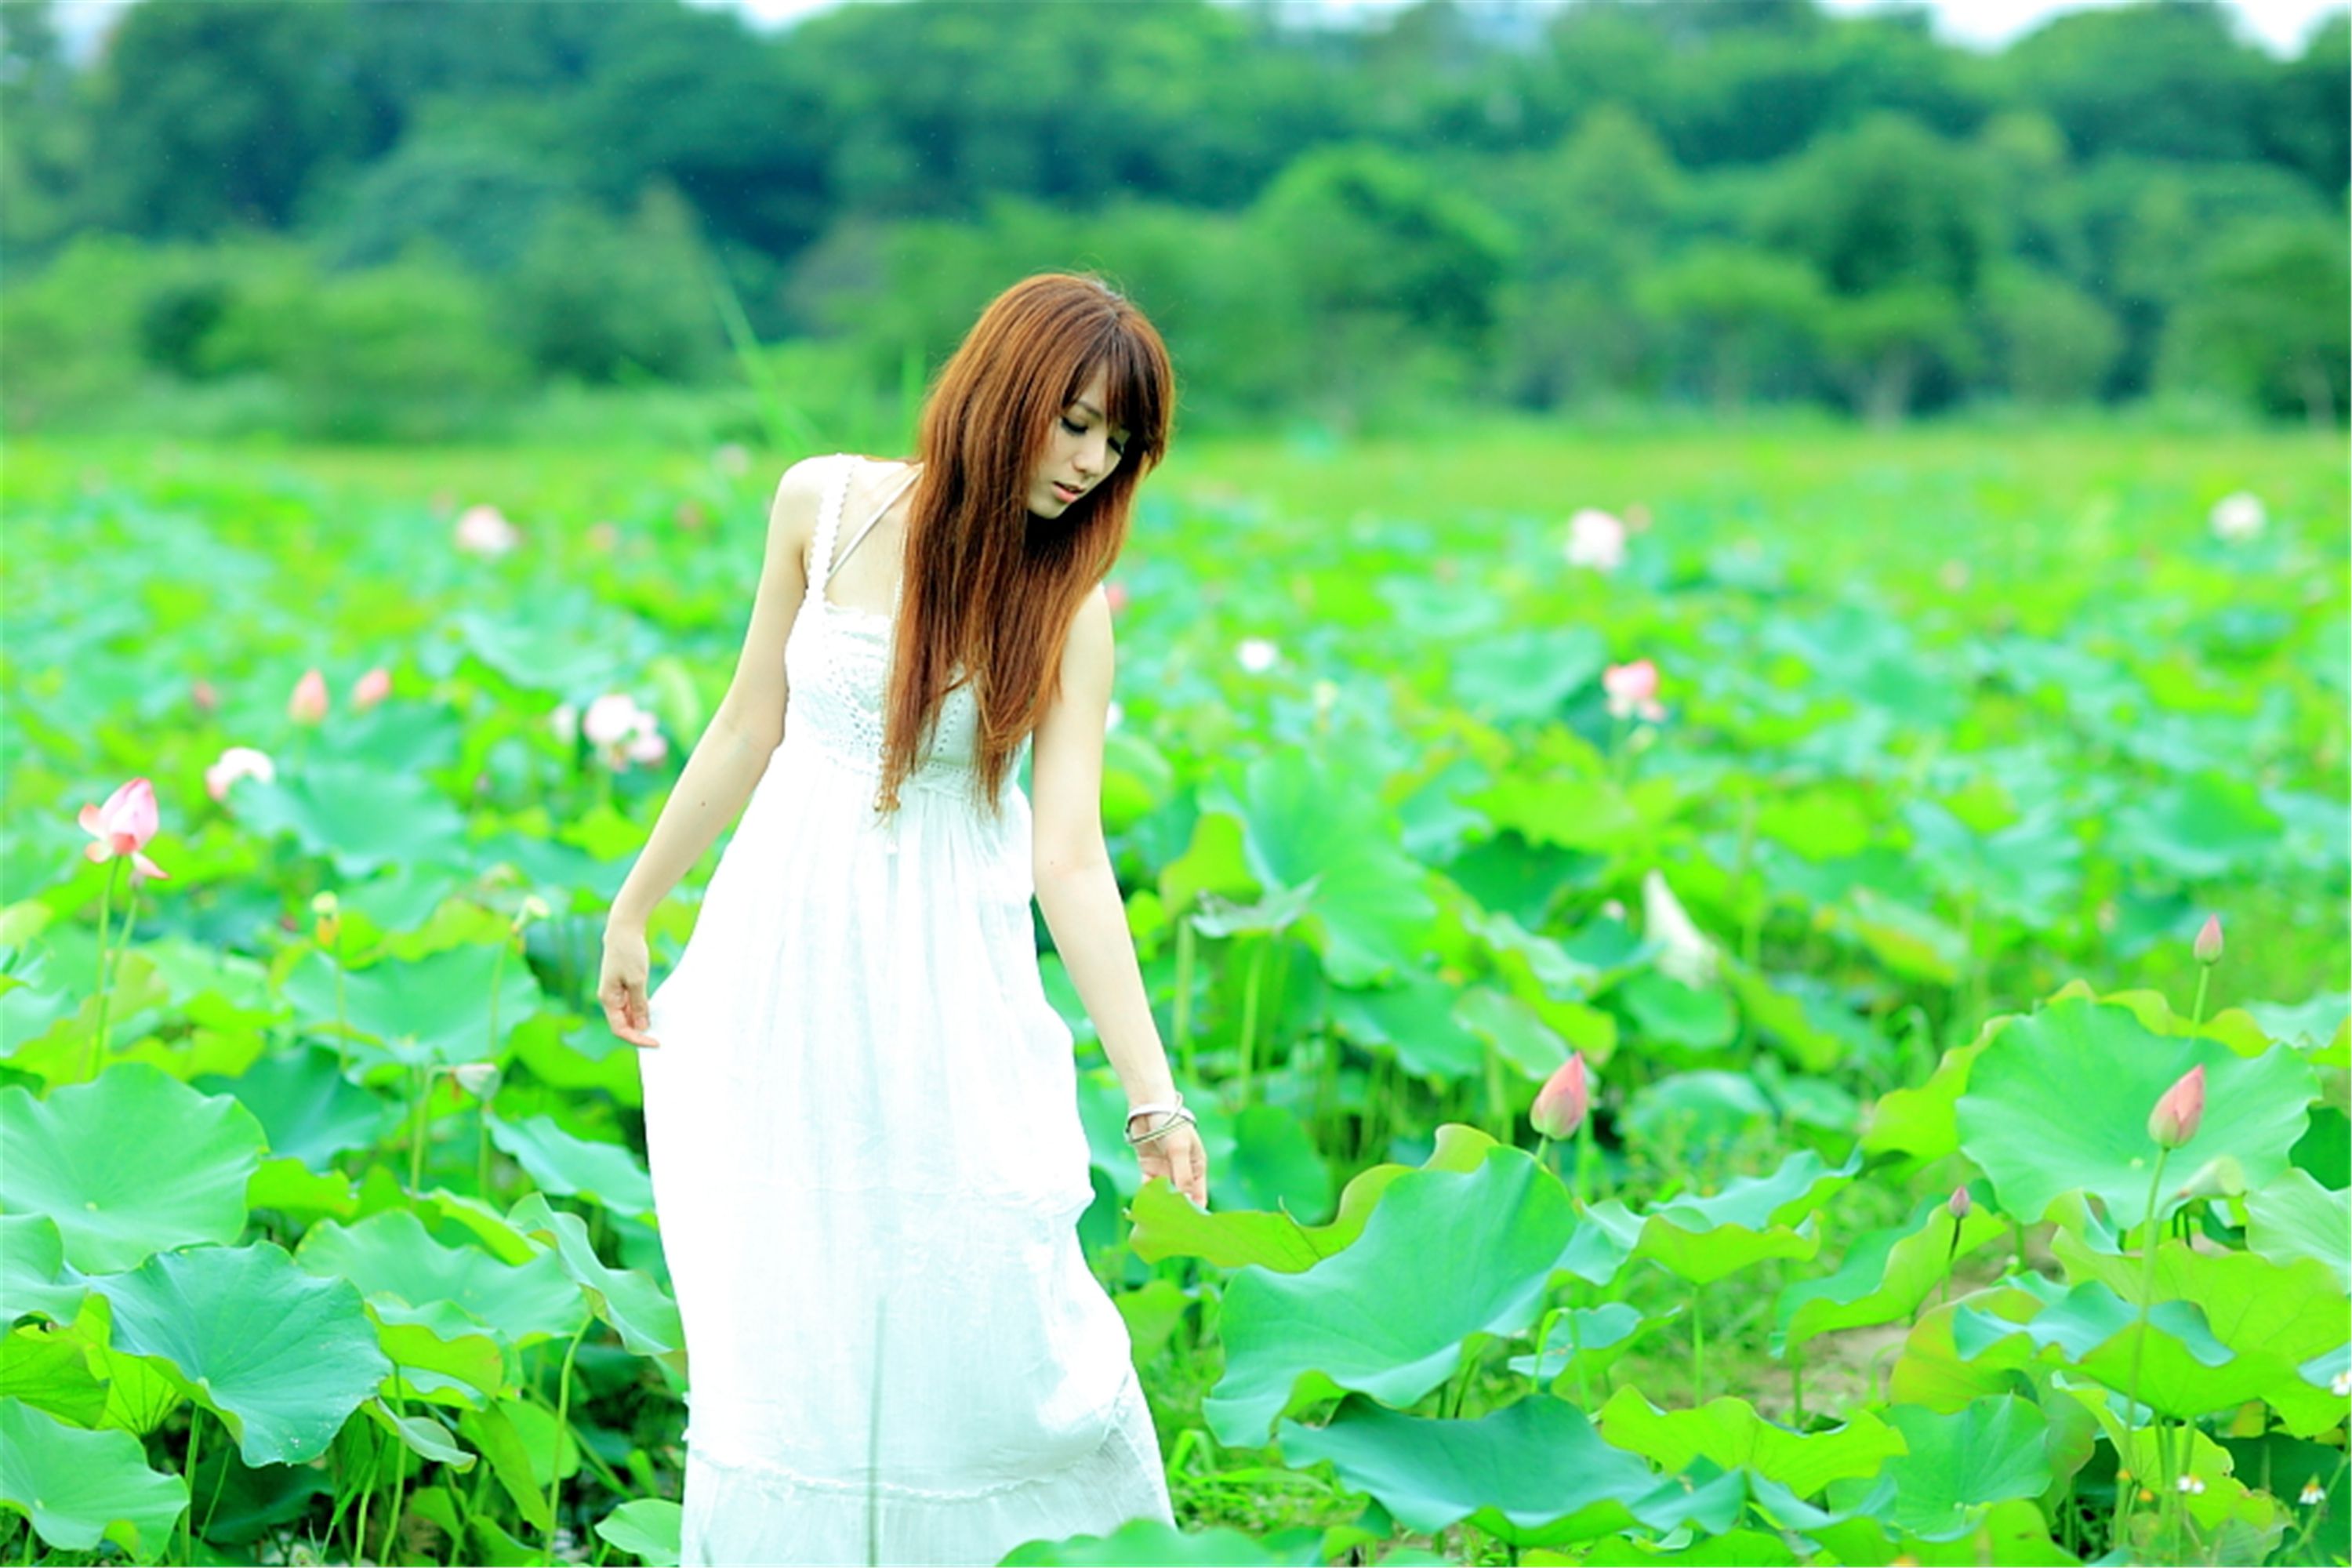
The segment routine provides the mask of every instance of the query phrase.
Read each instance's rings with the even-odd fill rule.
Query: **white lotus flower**
[[[1575,512],[1569,521],[1569,533],[1564,553],[1569,565],[1612,573],[1623,565],[1628,531],[1624,522],[1608,512],[1587,507]]]
[[[455,546],[462,552],[493,557],[508,553],[520,543],[520,533],[496,507],[484,503],[469,507],[459,518],[455,530]]]
[[[215,801],[224,801],[235,781],[245,777],[256,777],[268,784],[275,779],[274,763],[267,754],[255,748],[241,746],[232,746],[226,749],[215,763],[205,769],[204,776],[207,793]]]
[[[1235,648],[1237,660],[1244,669],[1254,674],[1262,673],[1270,668],[1279,660],[1280,655],[1277,646],[1269,639],[1252,637],[1244,639]]]
[[[593,745],[608,746],[619,743],[639,726],[640,709],[633,698],[625,693],[609,692],[596,698],[589,705],[583,724],[583,733]]]
[[[1660,971],[1693,988],[1706,984],[1714,979],[1719,956],[1716,946],[1695,926],[1661,874],[1654,868],[1646,872],[1643,883],[1645,934],[1663,945],[1656,963]]]
[[[2217,538],[2234,542],[2254,538],[2263,531],[2266,523],[2265,510],[2260,499],[2249,492],[2240,491],[2224,497],[2214,504],[2209,518],[2210,530]]]

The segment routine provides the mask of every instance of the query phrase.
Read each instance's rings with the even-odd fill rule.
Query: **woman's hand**
[[[660,1043],[649,1035],[648,986],[649,962],[646,934],[642,925],[607,925],[604,936],[602,963],[597,995],[604,1008],[608,1026],[617,1037],[640,1047],[657,1047]]]
[[[1143,1178],[1163,1177],[1204,1210],[1206,1205],[1205,1152],[1193,1126],[1186,1122],[1165,1135],[1134,1146]],[[1139,1136],[1171,1119],[1163,1113],[1142,1117],[1143,1127],[1129,1121],[1129,1132]]]

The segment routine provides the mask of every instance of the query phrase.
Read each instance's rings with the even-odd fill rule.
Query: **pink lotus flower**
[[[329,711],[330,697],[328,687],[320,671],[314,668],[305,672],[290,694],[288,709],[289,716],[297,722],[308,724],[321,721]]]
[[[1601,678],[1607,699],[1607,710],[1613,717],[1625,718],[1636,714],[1654,722],[1664,719],[1664,709],[1654,700],[1661,679],[1654,662],[1645,658],[1629,663],[1607,666]]]
[[[392,690],[392,679],[386,669],[378,667],[370,669],[354,683],[351,696],[354,708],[363,711],[387,698]]]
[[[231,746],[224,751],[215,763],[205,769],[204,776],[207,793],[216,803],[225,801],[232,785],[240,778],[256,777],[266,783],[272,782],[275,775],[274,763],[267,754],[257,749],[245,746]]]
[[[131,858],[134,881],[142,877],[168,880],[168,875],[142,851],[159,828],[158,809],[151,780],[141,775],[119,786],[101,805],[85,804],[78,816],[79,825],[93,837],[83,848],[87,858],[99,864],[122,856]]]
[[[1110,613],[1116,616],[1124,609],[1129,601],[1129,592],[1123,584],[1110,583],[1106,584],[1106,596]]]
[[[509,552],[520,544],[520,533],[495,506],[483,503],[467,508],[459,517],[454,534],[456,548],[464,552],[495,558]]]
[[[1964,1220],[1972,1211],[1972,1198],[1965,1184],[1955,1188],[1946,1205],[1948,1212],[1957,1220]]]
[[[1625,523],[1613,515],[1591,507],[1577,510],[1570,518],[1564,556],[1569,565],[1612,573],[1623,565],[1628,531]]]
[[[590,703],[580,727],[607,769],[618,772],[631,763],[654,765],[667,758],[668,743],[659,731],[656,716],[640,707],[627,693],[605,693]]]
[[[2218,962],[2222,955],[2224,946],[2222,928],[2218,914],[2213,914],[2204,922],[2193,942],[2193,955],[2199,963],[2210,965]]]
[[[1530,1111],[1530,1122],[1543,1137],[1562,1141],[1572,1136],[1583,1121],[1590,1109],[1591,1079],[1581,1052],[1576,1052],[1553,1073],[1538,1091]]]
[[[2150,1114],[2147,1125],[2148,1134],[2164,1149],[2179,1148],[2196,1137],[2204,1108],[2205,1071],[2201,1063],[2186,1073],[2160,1097]]]

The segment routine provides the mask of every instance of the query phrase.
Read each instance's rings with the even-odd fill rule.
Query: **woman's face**
[[[1033,474],[1027,505],[1029,512],[1045,519],[1056,518],[1116,468],[1129,437],[1127,429],[1111,427],[1102,411],[1106,401],[1105,376],[1098,371],[1061,412],[1053,427],[1045,454]]]

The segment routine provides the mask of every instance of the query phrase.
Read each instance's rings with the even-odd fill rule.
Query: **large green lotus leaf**
[[[2169,1156],[2167,1166],[2184,1181],[2205,1163],[2224,1154],[2239,1161],[2250,1188],[2259,1189],[2282,1173],[2305,1127],[2315,1086],[2310,1069],[2290,1047],[2277,1047],[2249,1061],[2219,1042],[2153,1035],[2129,1009],[2071,998],[2053,1003],[1993,1037],[1975,1063],[1956,1110],[1963,1152],[1987,1174],[2003,1210],[2025,1224],[2039,1222],[2059,1194],[2081,1188],[2101,1199],[2115,1224],[2136,1226],[2147,1218],[2156,1145],[2147,1131],[2149,1112],[2167,1089],[2195,1065],[2205,1067],[2205,1110],[2197,1135]],[[2179,1201],[2169,1187],[2157,1194],[2158,1213],[2168,1213]]]
[[[1599,680],[1609,659],[1606,639],[1591,625],[1563,627],[1538,626],[1491,632],[1457,645],[1460,654],[1447,662],[1454,689],[1465,710],[1494,723],[1555,718],[1567,699],[1580,688]]]
[[[64,1262],[64,1241],[55,1222],[43,1214],[0,1215],[0,1310],[11,1321],[28,1313],[40,1313],[58,1322],[70,1321],[78,1311],[88,1289],[79,1274]]]
[[[1923,1198],[1902,1225],[1870,1232],[1856,1239],[1835,1271],[1826,1277],[1799,1281],[1783,1289],[1778,1300],[1770,1348],[1776,1356],[1799,1349],[1820,1333],[1884,1323],[1908,1317],[1951,1270],[1952,1262],[2005,1232],[2002,1218],[1987,1207],[1974,1207],[1965,1219],[1954,1220],[1944,1199]]]
[[[664,1356],[680,1351],[685,1342],[677,1305],[650,1277],[635,1270],[612,1268],[598,1258],[585,1225],[576,1215],[552,1208],[541,1194],[530,1194],[517,1203],[509,1217],[516,1226],[555,1249],[551,1254],[603,1320],[618,1332],[626,1347],[641,1355]]]
[[[326,1171],[336,1152],[373,1147],[393,1118],[395,1108],[343,1078],[334,1051],[315,1044],[299,1051],[261,1058],[239,1077],[199,1079],[193,1086],[207,1093],[230,1093],[262,1123],[271,1155],[295,1159],[312,1171]]]
[[[1682,1471],[1700,1458],[1724,1469],[1748,1468],[1802,1497],[1812,1497],[1835,1479],[1876,1476],[1888,1458],[1903,1451],[1903,1438],[1867,1409],[1859,1409],[1841,1426],[1824,1432],[1797,1433],[1762,1417],[1747,1401],[1723,1395],[1694,1409],[1661,1410],[1630,1385],[1612,1394],[1598,1415],[1601,1435],[1614,1447],[1643,1457],[1668,1471]]]
[[[360,1191],[349,1177],[333,1171],[317,1172],[294,1158],[265,1159],[247,1185],[247,1199],[249,1209],[273,1211],[280,1217],[302,1226],[321,1218],[350,1219],[359,1214]]]
[[[228,1095],[206,1097],[149,1065],[129,1062],[106,1070],[93,1082],[60,1088],[40,1100],[18,1086],[0,1089],[0,1209],[50,1217],[61,1234],[66,1260],[92,1274],[130,1269],[160,1249],[194,1243],[235,1241],[246,1226],[246,1184],[258,1163],[266,1135],[253,1116]]]
[[[1942,805],[1914,798],[1897,806],[1913,836],[1913,850],[1953,898],[1963,900],[1972,896],[1984,907],[2034,927],[2050,925],[2075,897],[2081,879],[2082,843],[2054,811],[2045,809],[2021,817],[1987,835],[1972,830]]]
[[[81,1427],[96,1426],[101,1422],[107,1406],[107,1385],[92,1366],[93,1352],[89,1342],[72,1330],[29,1323],[0,1337],[0,1397],[21,1401]],[[94,1358],[103,1366],[103,1356]]]
[[[1622,1121],[1633,1138],[1685,1163],[1704,1153],[1735,1144],[1756,1129],[1775,1121],[1777,1110],[1752,1074],[1717,1069],[1699,1069],[1667,1074],[1633,1090]]]
[[[395,1060],[411,1065],[456,1066],[497,1058],[489,1034],[492,975],[497,973],[497,1020],[500,1043],[541,1007],[544,999],[529,967],[509,952],[501,964],[499,949],[490,944],[446,949],[415,960],[391,959],[344,973],[341,1016]],[[332,963],[313,949],[287,973],[282,988],[306,1024],[331,1031],[339,1017],[335,972]]]
[[[1309,1528],[1291,1530],[1264,1538],[1223,1526],[1187,1531],[1149,1516],[1129,1521],[1106,1535],[1078,1534],[1055,1540],[1034,1539],[1017,1545],[998,1561],[1005,1567],[1041,1568],[1279,1568],[1283,1565],[1308,1568],[1326,1560],[1319,1547],[1325,1531]],[[1437,1564],[1447,1560],[1408,1547],[1382,1557],[1383,1564]]]
[[[2247,1198],[2247,1247],[2256,1255],[2283,1265],[2304,1258],[2316,1260],[2329,1267],[2340,1289],[2352,1289],[2352,1193],[2327,1190],[2303,1169],[2292,1169]]]
[[[154,1256],[135,1271],[91,1281],[113,1306],[113,1347],[163,1363],[185,1393],[223,1418],[248,1465],[296,1462],[317,1458],[390,1371],[359,1290],[349,1281],[320,1279],[299,1269],[283,1249],[265,1241],[243,1248],[205,1247]]]
[[[0,1502],[24,1515],[43,1542],[62,1552],[89,1552],[109,1540],[142,1562],[160,1556],[189,1498],[184,1479],[148,1469],[141,1442],[124,1432],[83,1430],[65,1424],[19,1400],[0,1398]]]
[[[2283,825],[2277,815],[2263,804],[2256,787],[2232,775],[2209,770],[2127,798],[2111,816],[2107,841],[2116,854],[2129,858],[2144,858],[2162,871],[2189,881],[2223,876],[2240,868],[2255,868],[2263,865],[2279,842]]]
[[[1351,1388],[1392,1404],[1411,1404],[1445,1381],[1471,1334],[1516,1334],[1534,1321],[1550,1271],[1576,1226],[1570,1201],[1558,1181],[1522,1152],[1499,1145],[1472,1173],[1411,1172],[1391,1181],[1355,1245],[1295,1276],[1244,1270],[1227,1287],[1219,1324],[1228,1356],[1224,1374],[1204,1403],[1203,1414],[1219,1440],[1233,1445],[1262,1445],[1272,1421],[1319,1399]]]
[[[1454,1019],[1491,1046],[1521,1079],[1539,1085],[1570,1058],[1570,1046],[1545,1022],[1535,1005],[1509,993],[1483,985],[1463,992],[1453,1011]]]
[[[2235,1358],[2221,1376],[2198,1382],[2199,1396],[2210,1396],[2212,1388],[2252,1388],[2242,1398],[2265,1397],[2294,1435],[2308,1436],[2344,1417],[2342,1400],[2320,1397],[2298,1370],[2313,1354],[2344,1344],[2352,1334],[2337,1268],[2318,1258],[2295,1258],[2281,1264],[2250,1252],[2206,1253],[2179,1241],[2166,1241],[2157,1248],[2155,1297],[2159,1313],[2168,1305],[2183,1306],[2198,1313],[2203,1325]],[[2052,1251],[2072,1276],[2098,1284],[2129,1305],[2141,1300],[2145,1259],[2102,1245],[2097,1229],[2076,1214],[2064,1215],[2051,1237]]]
[[[1283,1209],[1313,1223],[1328,1216],[1334,1197],[1330,1173],[1298,1119],[1282,1108],[1260,1103],[1244,1108],[1234,1120],[1234,1152],[1227,1174],[1243,1191],[1255,1209]]]
[[[1279,1272],[1297,1273],[1344,1249],[1357,1239],[1388,1184],[1416,1168],[1386,1162],[1360,1172],[1343,1187],[1336,1216],[1327,1225],[1309,1226],[1281,1212],[1202,1210],[1162,1179],[1144,1184],[1133,1201],[1129,1243],[1139,1257],[1150,1263],[1172,1257],[1195,1257],[1229,1270],[1254,1265]],[[1483,1131],[1458,1122],[1440,1125],[1433,1152],[1419,1170],[1465,1173],[1475,1169],[1498,1142]]]
[[[509,1354],[495,1333],[452,1303],[443,1301],[420,1309],[404,1309],[392,1321],[372,1302],[369,1311],[376,1325],[379,1344],[395,1370],[384,1384],[387,1395],[443,1405],[478,1406],[509,1392]]]
[[[436,1302],[449,1302],[518,1349],[546,1339],[568,1337],[580,1327],[587,1312],[577,1288],[556,1258],[544,1253],[526,1265],[509,1265],[472,1247],[446,1247],[432,1238],[413,1211],[397,1209],[376,1214],[349,1228],[329,1221],[313,1226],[303,1239],[295,1260],[310,1273],[352,1282],[384,1322],[420,1322],[417,1313]]]
[[[551,1116],[540,1115],[514,1122],[491,1115],[487,1121],[492,1142],[517,1160],[540,1188],[556,1194],[591,1196],[614,1211],[641,1218],[652,1215],[654,1205],[649,1175],[630,1151],[617,1143],[589,1142],[565,1131]]]
[[[1931,1540],[1951,1540],[1970,1533],[1983,1508],[2000,1501],[2039,1497],[2053,1479],[2045,1446],[2048,1424],[2035,1405],[2012,1395],[1977,1400],[1960,1411],[1945,1414],[1917,1406],[1892,1405],[1885,1418],[1902,1436],[1908,1451],[1887,1458],[1885,1471],[1897,1482],[1891,1509],[1883,1516],[1898,1528]]]
[[[1853,1047],[1826,1019],[1816,1016],[1813,999],[1778,988],[1764,971],[1752,969],[1728,954],[1719,962],[1723,975],[1749,1028],[1774,1041],[1798,1067],[1809,1073],[1826,1073],[1845,1061]]]
[[[1989,1563],[2006,1568],[2074,1568],[2084,1561],[2054,1542],[2038,1502],[2011,1499],[1989,1505],[1970,1528],[1948,1541],[1898,1532],[1890,1540],[1885,1526],[1872,1518],[1840,1521],[1806,1531],[1830,1555],[1814,1560],[1856,1564],[1899,1563],[1917,1564],[1919,1568],[1978,1568]]]
[[[1906,977],[1941,984],[1954,984],[1967,959],[1967,946],[1960,933],[1937,917],[1864,883],[1857,883],[1847,893],[1852,910],[1831,908],[1839,929],[1851,931],[1869,952],[1887,967]]]
[[[1631,1016],[1633,1035],[1646,1042],[1667,1044],[1696,1052],[1718,1051],[1733,1044],[1738,1028],[1728,993],[1718,988],[1694,988],[1654,970],[1632,975],[1613,994]]]
[[[682,1505],[666,1499],[640,1498],[621,1504],[595,1524],[596,1534],[618,1551],[634,1555],[647,1568],[676,1568],[681,1554]]]
[[[1265,753],[1249,764],[1234,811],[1244,826],[1244,851],[1252,872],[1266,888],[1297,888],[1317,878],[1308,931],[1319,931],[1323,965],[1335,984],[1373,985],[1412,964],[1421,935],[1436,911],[1423,886],[1427,872],[1396,848],[1397,836],[1377,790],[1360,778],[1333,773],[1308,751],[1291,747]]]
[[[1614,854],[1651,840],[1660,827],[1685,805],[1683,785],[1664,775],[1623,784],[1595,769],[1598,759],[1588,743],[1577,739],[1574,752],[1564,759],[1537,753],[1483,790],[1464,795],[1464,805],[1486,814],[1498,830],[1511,830],[1533,844]]]
[[[1819,1205],[1851,1181],[1861,1165],[1858,1152],[1838,1167],[1830,1167],[1811,1149],[1797,1152],[1768,1176],[1738,1178],[1712,1197],[1674,1200],[1645,1214],[1634,1256],[1652,1258],[1695,1284],[1707,1284],[1769,1257],[1811,1258],[1819,1249],[1818,1231],[1806,1224]]]
[[[274,781],[254,779],[239,785],[234,810],[239,821],[263,834],[292,833],[307,852],[331,858],[343,875],[357,879],[385,865],[411,859],[457,861],[465,857],[464,820],[459,812],[418,774],[351,762],[316,761],[292,771],[282,767]]]
[[[1638,1458],[1601,1441],[1582,1412],[1562,1400],[1537,1394],[1474,1421],[1413,1418],[1360,1397],[1348,1399],[1323,1427],[1283,1421],[1277,1435],[1283,1456],[1294,1468],[1327,1458],[1351,1489],[1370,1493],[1398,1522],[1432,1536],[1465,1519],[1481,1530],[1521,1547],[1590,1539],[1637,1529],[1671,1530],[1689,1521],[1696,1500],[1691,1488],[1654,1473]]]
[[[1377,990],[1341,990],[1331,993],[1328,1005],[1332,1020],[1351,1039],[1368,1047],[1388,1046],[1406,1071],[1429,1081],[1448,1083],[1476,1078],[1484,1072],[1486,1048],[1481,1039],[1455,1015],[1460,997],[1455,989],[1420,974],[1407,974],[1398,984]]]
[[[1571,1309],[1561,1311],[1545,1341],[1540,1363],[1533,1352],[1507,1357],[1507,1369],[1552,1386],[1564,1398],[1576,1393],[1576,1376],[1589,1377],[1618,1358],[1642,1332],[1668,1321],[1683,1309],[1677,1304],[1653,1318],[1628,1303],[1615,1300],[1591,1309]]]

